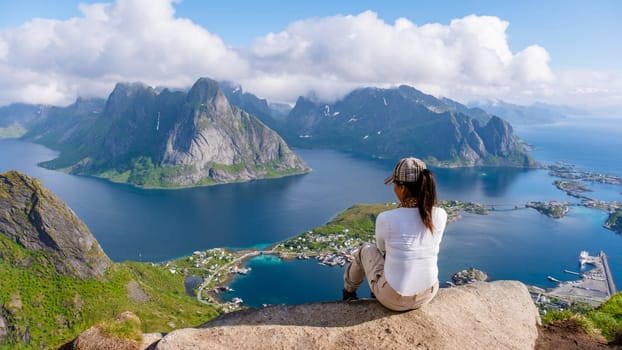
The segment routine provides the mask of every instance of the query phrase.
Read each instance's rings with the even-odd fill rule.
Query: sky
[[[519,104],[539,102],[580,107],[598,111],[622,111],[622,0],[494,1],[490,0],[390,1],[354,0],[274,1],[126,0],[94,1],[0,0],[0,105],[18,102],[68,105],[78,97],[106,97],[118,82],[141,81],[151,86],[189,88],[200,76],[239,83],[244,90],[274,102],[293,103],[300,96],[313,96],[325,102],[333,102],[356,88],[370,86],[388,88],[406,84],[433,95],[451,98],[463,103],[498,100]]]

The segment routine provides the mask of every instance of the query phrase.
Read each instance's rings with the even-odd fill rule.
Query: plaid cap
[[[406,158],[402,158],[396,165],[392,175],[391,175],[384,180],[384,184],[389,184],[395,182],[416,182],[423,170],[426,169],[426,164],[419,159],[412,157],[408,157]]]

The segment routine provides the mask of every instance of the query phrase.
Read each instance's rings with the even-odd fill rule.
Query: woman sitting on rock
[[[353,260],[346,270],[344,276],[343,300],[357,300],[356,290],[361,284],[366,275],[372,293],[380,303],[391,310],[400,311],[417,309],[431,301],[438,291],[438,273],[437,258],[440,244],[447,221],[447,214],[444,209],[435,206],[437,198],[435,180],[431,171],[427,169],[425,163],[417,158],[410,157],[401,159],[396,165],[393,174],[385,179],[385,184],[393,183],[394,191],[400,203],[398,208],[383,212],[377,216],[375,232],[376,244],[366,244],[353,253]]]

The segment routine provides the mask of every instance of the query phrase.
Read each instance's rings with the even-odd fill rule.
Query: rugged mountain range
[[[16,106],[28,110],[27,139],[61,150],[60,158],[43,164],[51,168],[64,169],[73,173],[94,175],[147,187],[187,186],[238,181],[303,172],[309,170],[289,149],[280,137],[267,129],[264,124],[275,130],[291,145],[303,148],[329,148],[383,158],[395,159],[408,155],[415,155],[437,166],[475,166],[479,165],[529,167],[537,165],[528,155],[508,122],[478,107],[471,108],[447,98],[436,98],[408,86],[389,89],[365,88],[353,91],[340,100],[332,103],[321,103],[312,98],[300,97],[292,109],[287,105],[272,104],[229,82],[220,83],[202,78],[188,91],[156,90],[142,84],[118,84],[107,100],[79,99],[70,107]],[[13,126],[5,133],[20,134],[20,129]],[[532,115],[526,108],[521,115]]]
[[[64,109],[62,118],[47,118],[33,127],[24,137],[61,150],[60,158],[42,164],[53,169],[63,169],[72,173],[100,176],[145,187],[173,187],[214,184],[288,175],[305,172],[310,169],[289,148],[279,136],[251,114],[230,104],[216,81],[201,77],[188,92],[175,92],[165,89],[160,92],[141,83],[118,84],[108,98],[100,112],[97,100],[78,100],[75,104]]]
[[[307,98],[300,98],[284,123],[276,127],[290,144],[300,147],[324,147],[365,154],[376,157],[398,159],[406,155],[414,155],[438,166],[469,166],[484,165],[530,167],[536,164],[524,151],[521,143],[514,134],[511,125],[506,121],[477,108],[470,108],[449,99],[438,99],[408,86],[401,86],[393,89],[366,88],[355,90],[337,102],[329,104],[319,103]]]

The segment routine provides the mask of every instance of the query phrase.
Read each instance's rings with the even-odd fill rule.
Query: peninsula
[[[609,229],[617,233],[618,233],[622,234],[622,206],[617,206],[619,207],[611,211],[608,219],[604,225],[604,227]]]
[[[342,266],[351,261],[351,252],[363,244],[374,240],[375,218],[380,212],[398,207],[396,202],[382,204],[357,204],[341,213],[325,225],[313,229],[281,242],[266,250],[247,249],[243,250],[232,250],[220,248],[215,248],[204,251],[195,251],[192,255],[159,264],[173,274],[185,276],[187,280],[199,278],[201,282],[190,290],[201,303],[211,305],[223,312],[230,312],[238,309],[242,306],[243,300],[236,298],[225,302],[217,298],[220,292],[230,290],[226,285],[233,275],[253,272],[241,266],[245,260],[263,254],[275,255],[282,259],[305,259],[316,258],[320,264],[331,266]],[[447,211],[450,222],[458,220],[463,212],[485,215],[489,212],[483,205],[471,202],[451,201],[443,201],[438,204]]]

